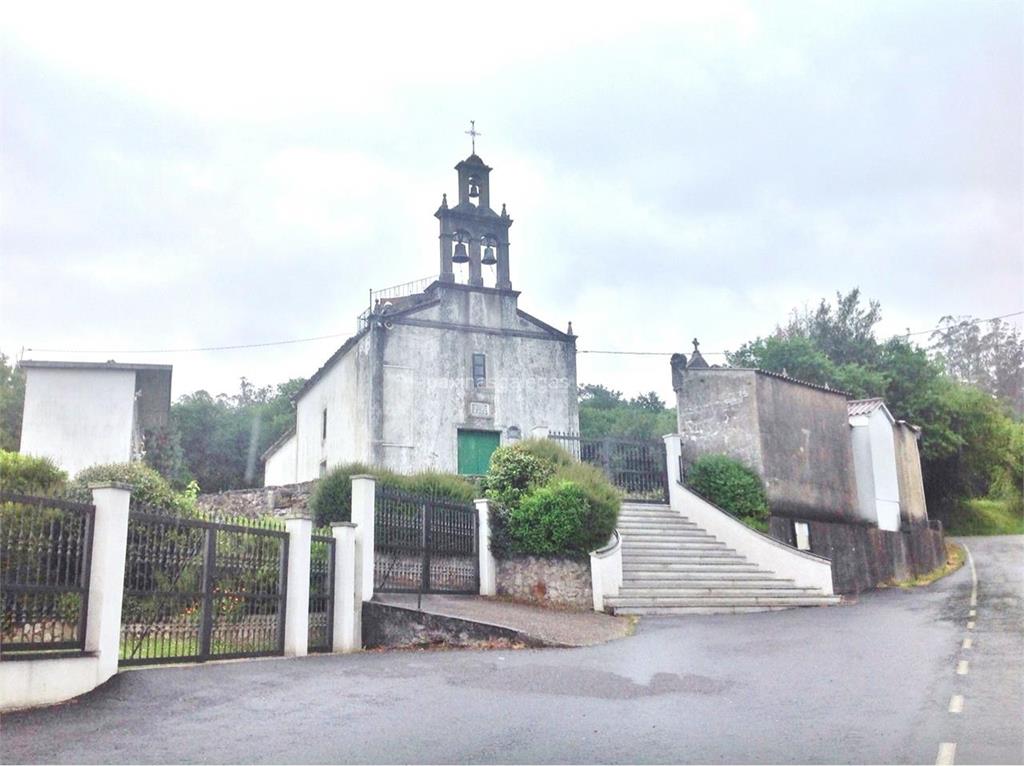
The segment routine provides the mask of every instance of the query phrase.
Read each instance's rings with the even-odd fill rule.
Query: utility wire
[[[141,354],[183,353],[221,351],[289,345],[343,337],[348,337],[348,333],[336,333],[295,339],[243,344],[189,348],[155,349],[69,349],[47,348],[26,348],[25,351],[53,353],[88,353]],[[655,356],[671,356],[674,352],[636,351],[581,349],[576,353],[585,354]],[[1024,310],[984,319],[976,319],[965,323],[971,325],[1017,316],[1024,315]],[[944,329],[946,326],[937,326],[931,329],[905,333],[894,337],[907,337],[931,333]],[[702,351],[702,355],[726,355],[724,351]]]

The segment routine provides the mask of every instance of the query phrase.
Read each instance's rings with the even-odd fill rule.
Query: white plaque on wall
[[[491,416],[491,408],[489,403],[483,402],[470,402],[469,407],[469,416],[485,418]]]

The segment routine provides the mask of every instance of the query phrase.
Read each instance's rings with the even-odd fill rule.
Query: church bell
[[[471,181],[469,187],[468,197],[472,198],[478,198],[480,195],[479,187],[475,181]]]
[[[451,261],[455,264],[463,264],[468,262],[469,260],[466,247],[463,242],[458,242],[455,247],[453,256]]]
[[[481,265],[491,266],[495,265],[497,261],[495,253],[495,249],[492,245],[485,248],[483,256],[481,260]]]

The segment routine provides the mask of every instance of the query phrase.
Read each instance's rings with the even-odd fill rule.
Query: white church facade
[[[266,486],[313,480],[343,463],[362,462],[405,473],[426,469],[475,475],[485,472],[492,451],[500,444],[529,435],[535,428],[577,433],[579,423],[576,372],[576,335],[558,330],[520,309],[510,278],[508,231],[512,221],[503,205],[500,214],[490,208],[490,169],[475,153],[458,164],[459,202],[449,208],[446,195],[435,215],[440,222],[438,278],[422,288],[373,297],[371,308],[360,318],[360,330],[337,350],[295,396],[296,425],[264,453]]]

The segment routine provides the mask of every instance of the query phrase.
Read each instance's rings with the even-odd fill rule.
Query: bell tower
[[[455,166],[458,176],[458,203],[453,207],[449,207],[446,193],[435,215],[440,221],[440,265],[439,282],[456,283],[456,266],[461,271],[468,266],[467,286],[475,287],[492,286],[500,290],[511,290],[509,263],[509,245],[508,230],[513,222],[503,204],[500,215],[490,208],[489,174],[491,170],[475,152],[475,137],[480,134],[475,129],[474,122],[469,133],[473,140],[473,153]],[[492,285],[485,285],[485,277],[493,278]]]

